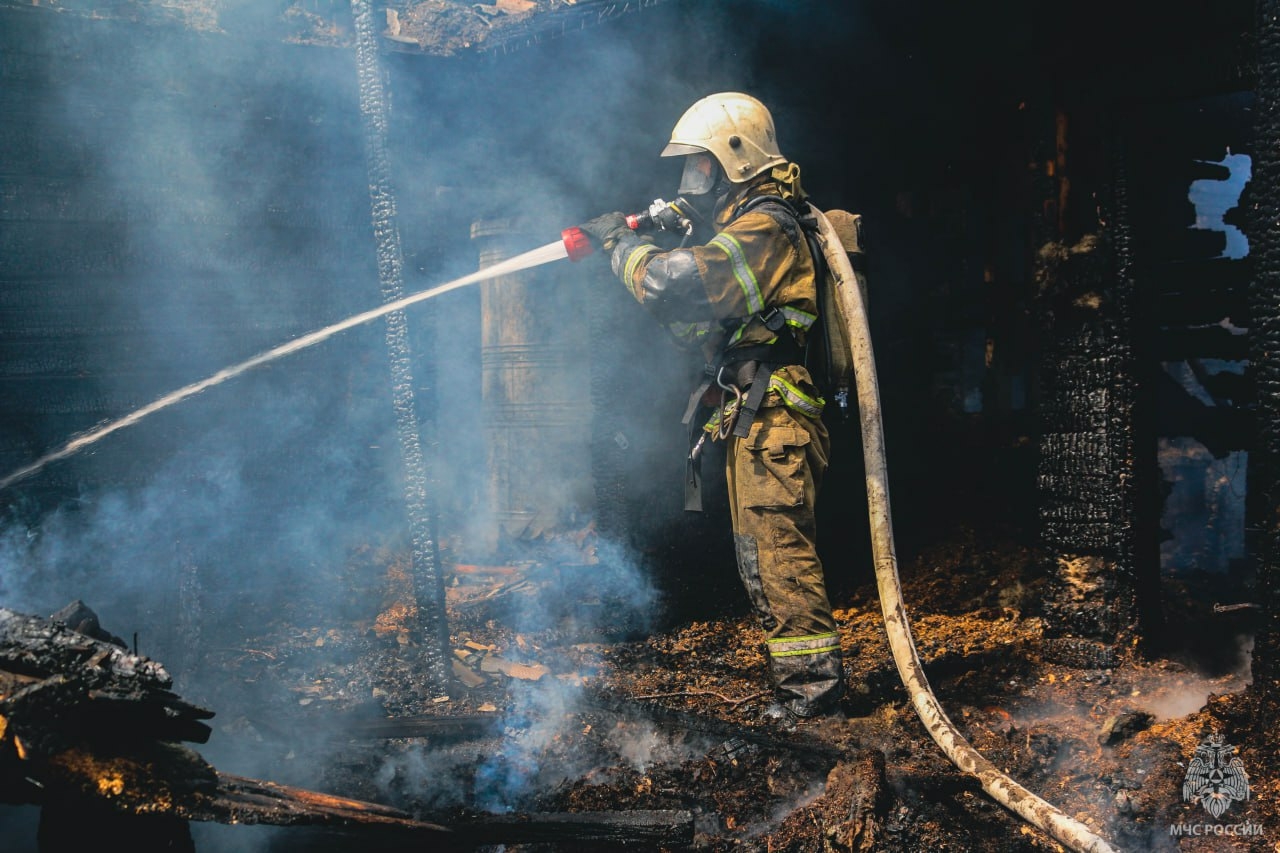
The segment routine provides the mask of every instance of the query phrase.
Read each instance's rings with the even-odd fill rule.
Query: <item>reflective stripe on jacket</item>
[[[709,321],[728,329],[727,352],[736,347],[775,343],[779,334],[794,334],[801,347],[818,313],[814,263],[804,236],[791,214],[770,212],[770,205],[759,206],[735,217],[732,212],[756,197],[781,195],[782,187],[767,177],[741,189],[727,203],[718,223],[719,231],[704,245],[665,251],[639,237],[627,234],[617,243],[612,258],[613,269],[635,299],[675,333]],[[823,403],[802,367],[799,373],[776,371],[770,378],[770,399],[765,405],[779,402],[813,418],[821,414]],[[758,316],[777,307],[787,331],[768,329]]]

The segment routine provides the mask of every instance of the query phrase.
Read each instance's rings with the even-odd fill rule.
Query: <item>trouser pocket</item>
[[[807,446],[810,442],[810,434],[790,421],[783,411],[765,409],[753,425],[742,446],[746,454],[743,459],[744,469],[740,473],[739,485],[741,506],[750,509],[786,508],[798,506],[805,502],[805,489],[807,478]]]

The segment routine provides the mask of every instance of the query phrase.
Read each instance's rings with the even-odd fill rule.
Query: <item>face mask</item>
[[[728,181],[715,158],[708,153],[696,153],[687,156],[679,190],[680,196],[692,218],[696,222],[709,222],[714,218],[717,207],[733,188],[733,184]]]
[[[703,195],[711,191],[715,185],[718,177],[719,166],[711,155],[706,153],[695,153],[686,157],[678,193],[685,196],[694,196]]]

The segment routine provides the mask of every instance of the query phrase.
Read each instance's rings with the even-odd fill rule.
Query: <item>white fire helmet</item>
[[[772,166],[786,162],[778,147],[772,118],[767,108],[758,99],[742,93],[726,92],[704,97],[687,109],[673,128],[670,141],[661,153],[663,157],[688,155],[709,152],[719,163],[729,181],[739,184],[756,177]],[[694,165],[698,158],[691,158],[686,164],[686,173]],[[686,176],[686,180],[696,180],[696,176]]]

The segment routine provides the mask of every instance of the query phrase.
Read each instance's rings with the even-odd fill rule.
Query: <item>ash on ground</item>
[[[378,604],[368,619],[336,624],[290,612],[244,648],[220,651],[201,664],[224,673],[225,701],[245,712],[218,713],[214,738],[239,744],[284,781],[402,808],[417,817],[448,825],[496,814],[685,810],[694,815],[694,849],[712,851],[1059,851],[1059,844],[998,805],[946,759],[921,726],[898,680],[886,641],[874,584],[859,586],[835,600],[849,683],[844,720],[804,723],[792,731],[762,721],[767,671],[759,628],[748,611],[639,631],[626,629],[619,603],[582,598],[592,563],[447,564],[452,682],[443,693],[419,664],[424,639],[414,632],[407,559],[390,549],[357,554],[343,576],[353,594]],[[1013,538],[960,529],[904,561],[901,573],[914,636],[940,703],[973,746],[1014,779],[1126,851],[1275,850],[1277,782],[1264,771],[1277,765],[1277,748],[1253,720],[1246,653],[1129,655],[1110,670],[1073,670],[1042,658],[1039,599],[1047,579],[1041,554]],[[1250,775],[1251,795],[1217,821],[1262,826],[1261,837],[1178,836],[1170,828],[1216,821],[1182,790],[1197,746],[1215,732],[1231,744]],[[465,719],[466,730],[380,738],[360,734],[359,720]],[[1177,618],[1215,618],[1190,580],[1172,587]],[[549,616],[518,631],[511,619],[550,603]],[[1224,644],[1242,637],[1218,624]]]

